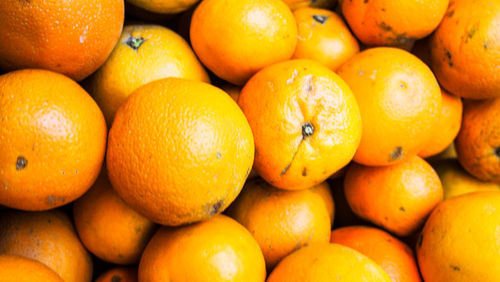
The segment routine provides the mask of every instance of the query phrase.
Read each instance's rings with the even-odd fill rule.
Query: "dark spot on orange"
[[[398,208],[400,209],[399,210],[403,212],[405,212],[405,208],[402,206]]]
[[[214,204],[209,207],[208,213],[210,217],[214,216],[215,215],[219,212],[222,207],[224,202],[223,200],[219,200]]]
[[[451,268],[455,271],[460,271],[460,267],[454,265],[450,265]]]
[[[386,9],[385,8],[381,8],[381,9],[382,12],[386,12]]]
[[[122,280],[122,278],[121,277],[117,275],[113,275],[111,279],[111,282],[121,282]]]
[[[136,37],[130,36],[126,42],[125,41],[126,45],[127,45],[136,51],[137,49],[147,40],[142,37]]]
[[[312,16],[315,21],[321,24],[324,24],[327,20],[330,17],[326,15],[314,15]]]
[[[369,0],[364,0],[364,2],[365,4],[369,2]]]
[[[452,17],[453,16],[455,11],[453,10],[452,10],[448,12],[447,15],[448,17]]]
[[[16,170],[20,170],[24,169],[27,165],[28,161],[22,156],[18,156],[17,160],[16,161]]]
[[[387,32],[389,32],[393,30],[391,26],[387,25],[385,22],[381,22],[379,25],[379,27],[383,30]]]
[[[28,231],[28,234],[33,234],[34,233],[34,229],[33,228],[29,228],[31,229]]]
[[[422,245],[423,240],[423,236],[422,232],[419,236],[417,244],[417,246],[419,249]]]
[[[445,53],[445,54],[449,61],[448,63],[450,67],[453,67],[452,56],[450,52],[446,50]]]
[[[398,160],[402,158],[403,154],[403,148],[400,146],[398,146],[390,153],[389,160],[392,161]]]
[[[57,196],[52,195],[50,195],[46,197],[46,203],[49,207],[53,207],[58,203],[56,202],[64,203],[66,198]]]
[[[305,176],[303,177],[307,176],[307,169],[305,166],[302,171],[302,176]]]

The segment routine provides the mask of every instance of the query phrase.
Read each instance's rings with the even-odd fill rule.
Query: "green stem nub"
[[[310,136],[314,133],[314,126],[309,122],[302,124],[302,134],[304,138]]]
[[[127,41],[126,40],[126,44],[130,47],[135,50],[139,50],[137,49],[147,40],[141,37],[137,38],[138,37],[131,37],[133,36],[129,37]]]

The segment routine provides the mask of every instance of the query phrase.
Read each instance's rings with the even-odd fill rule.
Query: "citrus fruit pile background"
[[[500,30],[500,1],[494,0],[248,0],[0,0],[0,277],[0,281],[111,281],[447,281],[500,281]]]

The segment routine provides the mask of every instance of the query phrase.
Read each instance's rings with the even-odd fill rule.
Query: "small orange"
[[[194,50],[204,65],[221,78],[237,85],[242,85],[255,73],[261,69],[276,62],[287,60],[293,55],[297,40],[297,29],[295,20],[291,11],[281,0],[203,0],[196,9],[193,15],[190,28],[190,38]]]
[[[336,280],[339,281],[360,281],[365,282],[372,281],[387,282],[391,281],[388,275],[380,266],[364,255],[350,248],[337,244],[323,243],[319,243],[299,249],[281,261],[273,271],[268,278],[267,282],[328,282]]]
[[[441,85],[451,93],[465,98],[476,99],[483,99],[500,97],[500,5],[500,1],[482,0],[454,0],[450,5],[443,20],[431,38],[430,43],[432,68]]]
[[[376,167],[369,167],[356,164],[351,165],[346,173],[344,188],[347,201],[354,212],[359,216],[399,236],[407,236],[423,225],[427,216],[432,210],[443,198],[443,191],[439,177],[430,165],[419,157],[415,156],[404,162],[392,166]]]
[[[238,102],[248,120],[254,136],[256,149],[255,158],[255,167],[260,176],[275,187],[290,190],[306,189],[325,181],[328,177],[349,163],[353,156],[361,138],[361,118],[355,98],[350,89],[342,79],[331,70],[314,61],[306,60],[292,60],[272,65],[260,71],[248,81],[242,90]]]
[[[68,203],[79,197],[87,191],[98,176],[105,155],[107,129],[103,115],[96,103],[76,82],[60,74],[44,70],[19,70],[0,76],[0,204],[13,208],[28,210],[48,210]]]
[[[0,276],[2,282],[64,282],[55,272],[45,265],[37,261],[22,257],[9,255],[0,255]]]
[[[388,0],[346,0],[341,2],[341,8],[343,14],[357,38],[367,45],[398,45],[408,43],[427,36],[438,26],[445,13],[448,6],[449,0],[402,0],[398,1]]]
[[[107,166],[109,178],[114,188],[127,204],[151,220],[164,225],[179,225],[207,219],[223,211],[238,195],[252,167],[254,156],[254,143],[251,130],[240,108],[224,91],[202,82],[177,78],[166,78],[146,84],[135,91],[118,110],[109,135],[107,158]]]
[[[456,139],[455,144],[457,155],[461,165],[471,174],[484,181],[500,183],[500,98],[480,101],[468,101],[464,106],[464,111],[461,129]]]
[[[293,58],[300,59],[309,59],[317,61],[335,71],[341,65],[350,58],[359,52],[359,46],[357,41],[348,28],[340,16],[335,13],[325,9],[309,8],[301,8],[294,11],[294,15],[297,23],[298,35],[298,39],[297,44]]]
[[[337,3],[337,0],[282,0],[291,8],[289,9],[295,10],[299,8],[306,7],[311,6],[309,7],[320,8],[330,8],[334,7]]]
[[[189,9],[191,7],[196,4],[200,0],[177,0],[173,1],[157,0],[125,0],[132,4],[148,11],[161,14],[174,14],[182,12]]]
[[[412,250],[405,244],[385,231],[376,228],[364,226],[351,226],[333,230],[331,234],[331,242],[343,245],[351,248],[365,255],[381,266],[388,274],[391,278],[393,282],[420,282],[421,280],[417,264]]]
[[[500,242],[499,238],[500,222],[500,192],[478,192],[462,195],[443,202],[436,207],[428,219],[418,241],[416,251],[419,265],[423,278],[427,282],[449,281],[458,282],[481,281],[497,281],[500,276],[500,255]]]
[[[101,173],[98,179],[91,189],[82,197],[75,202],[73,206],[73,212],[75,227],[82,242],[88,250],[101,259],[110,262],[117,264],[125,264],[138,263],[142,252],[155,230],[155,224],[126,205],[114,190],[109,182],[105,173]]]
[[[366,165],[378,166],[395,164],[415,155],[423,149],[432,136],[434,127],[438,120],[442,105],[441,92],[438,83],[431,70],[415,56],[403,50],[395,48],[380,47],[366,50],[354,56],[338,70],[338,74],[345,80],[352,90],[357,100],[360,109],[363,125],[363,131],[360,145],[354,157],[354,161]]]
[[[95,281],[96,282],[138,282],[138,272],[137,267],[117,267],[109,270],[99,276]]]
[[[122,35],[110,56],[104,64],[87,82],[89,93],[94,97],[101,108],[109,125],[111,123],[119,107],[131,93],[139,87],[151,81],[167,77],[178,77],[209,82],[209,77],[186,41],[173,31],[158,25],[146,25],[129,25],[124,27]]]
[[[325,202],[320,194],[313,192],[314,188],[297,191],[286,191],[272,187],[261,179],[257,179],[247,183],[238,198],[228,209],[228,214],[248,229],[260,246],[265,259],[267,268],[272,269],[279,261],[292,252],[304,246],[315,243],[328,242],[331,229],[331,222]],[[330,194],[330,203],[334,202]]]
[[[41,262],[53,270],[66,282],[87,282],[91,280],[92,274],[92,262],[91,258],[79,240],[70,220],[67,215],[59,211],[31,212],[5,211],[0,214],[0,254],[15,255],[32,259]]]
[[[144,252],[139,265],[139,281],[149,282],[178,281],[264,281],[266,276],[265,262],[259,246],[248,230],[232,219],[223,215],[218,215],[208,220],[190,225],[175,228],[171,227],[162,227],[154,236],[149,243]]]

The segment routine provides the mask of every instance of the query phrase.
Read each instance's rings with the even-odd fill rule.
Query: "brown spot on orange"
[[[125,43],[130,47],[136,51],[140,48],[140,46],[147,40],[142,37],[136,37],[130,36]]]
[[[209,207],[208,213],[210,217],[214,216],[214,215],[218,214],[223,205],[224,201],[223,200],[219,200],[214,204]]]
[[[121,282],[122,280],[122,278],[121,277],[117,275],[113,275],[111,279],[111,282]]]
[[[403,155],[404,154],[403,149],[401,146],[397,146],[390,154],[389,159],[391,161],[395,161],[401,159]]]
[[[27,165],[28,161],[22,156],[18,156],[17,160],[16,161],[16,170],[20,170],[24,169]]]

